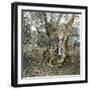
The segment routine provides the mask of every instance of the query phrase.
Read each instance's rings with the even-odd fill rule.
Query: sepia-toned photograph
[[[80,75],[80,33],[81,27],[80,29],[81,19],[81,13],[77,13],[61,12],[54,12],[32,11],[22,10],[22,77],[34,77],[47,76],[51,76],[70,75]]]

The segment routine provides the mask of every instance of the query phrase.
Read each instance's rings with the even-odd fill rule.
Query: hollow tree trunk
[[[75,16],[73,14],[71,18],[67,23],[66,25],[65,23],[65,27],[63,32],[64,34],[63,43],[61,49],[62,47],[62,54],[60,60],[58,60],[58,64],[60,64],[60,65],[64,62],[66,57],[67,57],[68,53],[68,48],[66,46],[68,37],[69,37],[71,29],[72,31],[72,26],[74,22]],[[50,58],[51,51],[50,53],[51,45],[51,31],[50,33],[51,27],[50,29],[49,24],[47,18],[46,13],[44,13],[43,12],[45,25],[46,33],[49,39],[49,47],[47,49],[47,53],[48,53],[47,57]]]

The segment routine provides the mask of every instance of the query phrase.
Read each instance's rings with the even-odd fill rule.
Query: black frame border
[[[15,2],[11,4],[11,86],[16,87],[32,86],[36,86],[49,85],[54,85],[63,84],[67,84],[82,83],[88,83],[88,7],[86,6],[79,6],[67,5],[51,4],[37,3],[19,2]],[[21,6],[19,5],[28,6],[47,7],[51,7],[56,8],[54,7],[59,8],[63,8],[78,9],[84,9],[85,11],[85,31],[86,29],[85,34],[85,61],[86,59],[85,66],[85,80],[71,81],[55,82],[40,83],[24,84],[18,84],[18,71],[17,73],[18,69],[18,57],[17,59],[18,55],[18,15],[17,17],[18,13],[18,6]]]

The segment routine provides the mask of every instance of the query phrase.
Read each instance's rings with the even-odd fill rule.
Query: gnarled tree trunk
[[[72,30],[72,26],[74,22],[75,16],[76,15],[72,15],[71,19],[64,25],[63,35],[64,33],[63,37],[64,35],[63,40],[62,44],[63,42],[61,49],[62,47],[62,54],[60,59],[58,59],[58,64],[61,65],[62,65],[62,63],[66,60],[64,59],[68,56],[69,52],[67,45],[67,41],[69,36],[70,36],[70,31]],[[49,24],[50,24],[47,19],[47,17],[46,13],[43,13],[44,17],[45,26],[47,37],[48,35],[49,41],[49,46],[45,52],[48,53],[48,55],[46,57],[50,59],[51,57],[51,53],[52,53],[50,49],[51,49],[52,42],[51,37],[51,29],[52,29]],[[56,28],[57,28],[57,27],[56,26]],[[46,52],[46,51],[47,51],[48,52]],[[50,60],[50,62],[51,62],[51,61]]]

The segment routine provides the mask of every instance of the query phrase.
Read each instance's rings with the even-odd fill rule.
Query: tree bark
[[[62,55],[60,60],[58,60],[58,64],[60,64],[60,65],[64,62],[66,57],[68,56],[69,52],[67,45],[67,40],[70,34],[71,29],[72,31],[72,26],[74,22],[75,16],[73,14],[71,18],[67,23],[66,25],[65,23],[64,34],[64,38],[62,46]]]
[[[49,50],[51,47],[51,33],[49,24],[47,18],[46,13],[43,13],[44,17],[45,26],[47,37],[48,35],[49,41]]]

